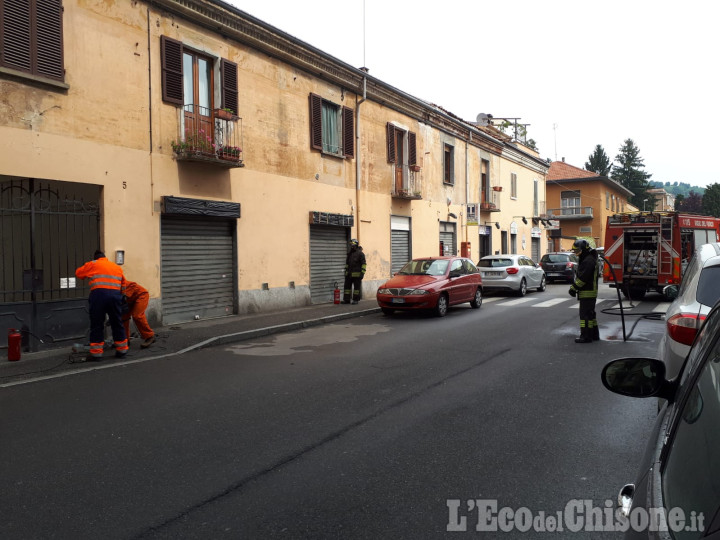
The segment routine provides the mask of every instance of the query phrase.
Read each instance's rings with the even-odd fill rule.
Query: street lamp
[[[643,200],[643,211],[646,211],[646,207],[645,203],[649,200],[647,198]]]

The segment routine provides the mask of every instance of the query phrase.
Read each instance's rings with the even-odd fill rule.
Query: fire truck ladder
[[[672,270],[673,220],[673,216],[662,216],[660,219],[660,223],[661,243],[659,251],[658,270],[658,274],[671,274]],[[669,249],[663,249],[663,244],[669,245]]]

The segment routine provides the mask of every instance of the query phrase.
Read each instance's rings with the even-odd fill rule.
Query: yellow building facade
[[[547,163],[534,152],[490,127],[477,126],[409,95],[226,4],[200,0],[109,3],[97,0],[36,0],[13,15],[40,22],[45,39],[28,46],[22,30],[15,30],[0,64],[0,213],[3,292],[0,301],[10,325],[26,329],[26,346],[81,338],[87,325],[85,284],[74,279],[74,272],[100,246],[110,259],[122,262],[126,277],[150,290],[150,323],[167,324],[332,301],[335,282],[342,284],[347,240],[358,238],[369,263],[362,290],[365,297],[373,297],[378,286],[411,257],[463,253],[475,261],[482,255],[509,250],[539,258],[547,246],[544,224]],[[38,3],[50,8],[34,13]]]

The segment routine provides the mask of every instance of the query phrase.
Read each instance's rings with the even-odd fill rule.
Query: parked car
[[[542,293],[546,288],[546,275],[541,266],[526,256],[514,254],[502,254],[498,255],[489,255],[481,258],[477,265],[481,272],[484,290],[508,290],[516,292],[519,296],[524,296],[529,288],[535,288]]]
[[[392,278],[380,286],[377,292],[377,301],[383,313],[390,316],[395,310],[434,310],[439,317],[445,316],[449,306],[469,302],[472,308],[478,309],[482,303],[483,287],[480,272],[470,259],[460,257],[443,256],[412,259]]]
[[[658,349],[658,357],[665,362],[667,377],[672,378],[676,377],[686,357],[702,323],[711,309],[720,298],[720,242],[699,245],[690,261],[685,272],[680,286],[674,285],[666,286],[663,290],[663,295],[674,299],[665,313],[666,330],[660,341]]]
[[[612,361],[605,366],[601,375],[604,386],[613,392],[626,396],[641,398],[656,397],[667,400],[654,422],[641,465],[634,482],[623,487],[618,494],[619,515],[630,519],[625,539],[688,538],[717,538],[720,527],[720,432],[720,393],[717,388],[720,374],[720,302],[710,312],[700,330],[681,369],[680,376],[673,379],[668,377],[662,360],[647,358],[624,358]],[[666,528],[669,532],[659,534],[647,526],[648,518]]]
[[[543,255],[540,261],[541,266],[545,272],[546,278],[548,282],[553,282],[557,280],[562,280],[572,284],[575,278],[575,272],[576,266],[580,263],[578,258],[573,252],[551,252]]]

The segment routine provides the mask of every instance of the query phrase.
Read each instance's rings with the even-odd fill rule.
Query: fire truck
[[[696,247],[705,243],[716,242],[720,236],[720,218],[674,212],[636,212],[615,214],[608,217],[605,235],[604,254],[607,263],[604,267],[603,280],[614,288],[620,287],[626,298],[642,299],[647,291],[656,291],[662,293],[665,286],[671,284],[680,284],[686,266]]]

